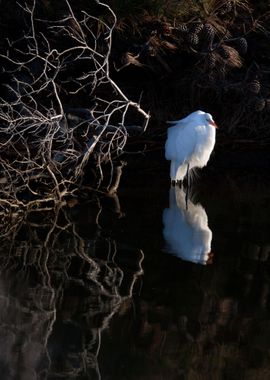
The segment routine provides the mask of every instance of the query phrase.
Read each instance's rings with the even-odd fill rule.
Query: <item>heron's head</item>
[[[213,119],[212,115],[208,113],[206,113],[205,116],[206,122],[212,126],[216,128],[218,128],[216,124]]]

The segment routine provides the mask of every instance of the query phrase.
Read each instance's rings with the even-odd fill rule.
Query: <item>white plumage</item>
[[[165,149],[165,155],[166,159],[171,161],[170,177],[172,181],[181,181],[190,170],[196,167],[202,168],[206,165],[208,161],[215,144],[216,130],[217,127],[210,114],[199,110],[192,113],[181,120],[170,122],[173,126],[168,129],[168,134]]]
[[[199,204],[195,204],[190,201],[186,202],[186,195],[183,190],[178,187],[172,187],[170,190],[170,207],[163,212],[163,225],[164,223],[163,235],[166,242],[166,246],[165,251],[175,255],[184,260],[205,265],[211,262],[212,258],[211,247],[212,233],[208,226],[208,219],[204,208]]]

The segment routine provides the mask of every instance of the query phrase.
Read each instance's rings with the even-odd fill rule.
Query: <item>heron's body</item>
[[[177,121],[171,122],[174,125],[168,129],[168,135],[165,147],[165,155],[166,159],[171,161],[170,177],[172,181],[182,181],[188,171],[196,167],[201,168],[207,164],[215,144],[216,126],[211,115],[202,111],[196,111],[185,118]]]

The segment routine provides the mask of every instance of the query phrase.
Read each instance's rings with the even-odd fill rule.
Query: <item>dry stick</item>
[[[6,184],[0,188],[0,195],[6,207],[12,208],[14,204],[23,205],[27,202],[17,198],[26,189],[40,199],[27,201],[30,207],[40,207],[46,201],[60,202],[62,197],[70,192],[71,185],[79,182],[84,173],[84,167],[94,153],[98,167],[102,178],[102,162],[113,162],[113,158],[121,153],[127,141],[126,115],[129,108],[133,106],[143,117],[143,130],[147,127],[150,116],[141,107],[139,103],[130,101],[116,83],[110,78],[109,67],[109,58],[111,51],[113,30],[116,24],[116,15],[106,3],[97,2],[113,16],[112,25],[83,11],[83,19],[79,20],[74,13],[68,0],[66,0],[69,16],[54,22],[48,22],[47,33],[58,32],[57,36],[69,38],[73,46],[67,49],[51,48],[49,36],[36,28],[36,0],[34,0],[31,7],[27,5],[21,7],[29,17],[30,34],[26,34],[20,39],[26,47],[18,49],[18,41],[8,44],[14,53],[1,54],[11,69],[5,71],[13,76],[13,82],[8,88],[13,100],[1,99],[0,119],[3,124],[0,128],[1,137],[0,144],[1,151],[6,153],[5,158],[0,156],[0,177],[5,178]],[[116,100],[107,100],[96,97],[97,106],[91,110],[91,120],[85,119],[77,124],[65,118],[65,114],[62,94],[67,83],[74,85],[70,93],[75,94],[91,85],[91,95],[104,84],[111,86]],[[60,80],[59,75],[71,61],[76,62],[89,62],[89,71],[79,74],[75,79]],[[102,23],[104,30],[103,39],[99,32],[95,35],[91,26],[93,22]],[[110,121],[118,112],[121,120],[115,125]],[[46,194],[39,194],[39,186],[45,186]],[[113,187],[116,191],[119,184],[119,177]],[[80,135],[76,132],[79,128],[86,129]],[[38,186],[33,188],[34,180]],[[47,100],[51,98],[49,107]],[[66,171],[72,173],[67,176]]]

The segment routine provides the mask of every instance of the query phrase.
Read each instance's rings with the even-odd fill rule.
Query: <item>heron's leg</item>
[[[176,183],[181,190],[183,182],[182,180],[177,180]]]
[[[189,188],[189,162],[187,165],[187,170],[186,174],[187,180],[187,188]]]
[[[189,187],[189,164],[187,164],[187,170],[186,174],[187,180],[187,187],[185,200],[186,202],[186,209],[188,209],[188,203]]]

